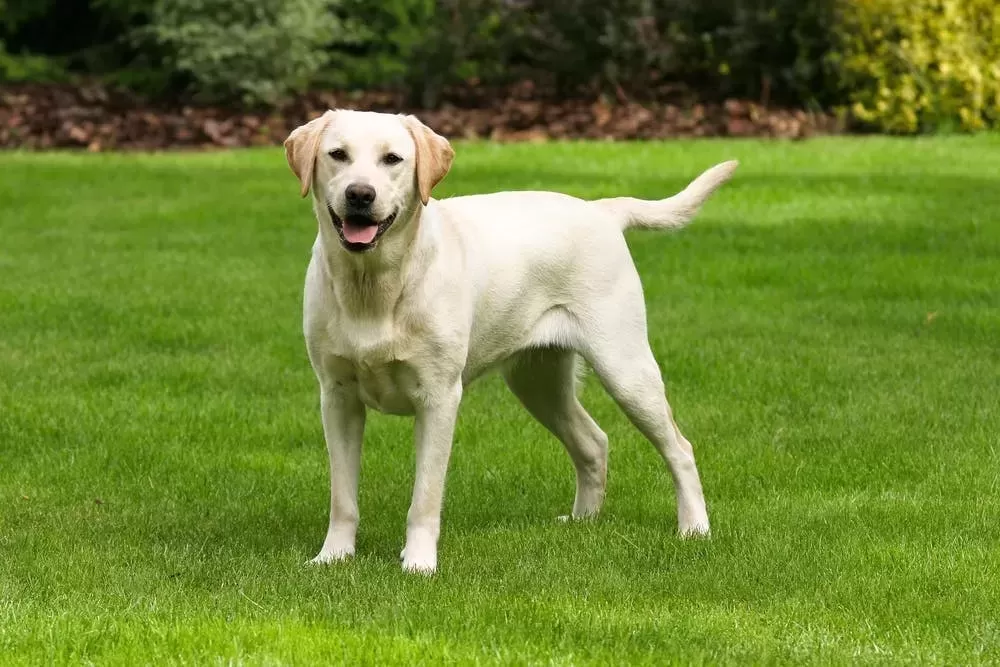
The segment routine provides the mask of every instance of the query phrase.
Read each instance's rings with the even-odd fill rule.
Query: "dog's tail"
[[[656,201],[638,199],[629,197],[608,198],[592,201],[609,212],[618,220],[622,230],[634,227],[653,228],[674,228],[681,227],[691,221],[701,206],[716,189],[729,180],[738,165],[738,161],[733,160],[719,164],[703,172],[682,191],[674,196]]]

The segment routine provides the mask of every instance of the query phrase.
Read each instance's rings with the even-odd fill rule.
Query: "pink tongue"
[[[378,229],[378,225],[367,225],[361,226],[352,224],[349,222],[345,221],[343,227],[344,238],[351,243],[371,243],[374,239]]]

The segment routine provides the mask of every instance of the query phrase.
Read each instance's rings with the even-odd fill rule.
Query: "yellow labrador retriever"
[[[705,199],[731,176],[738,163],[729,161],[707,170],[679,194],[660,201],[645,201],[627,197],[589,201],[550,192],[508,192],[434,200],[430,192],[448,173],[454,154],[449,142],[412,116],[334,110],[294,130],[285,142],[286,156],[305,197],[310,191],[319,229],[306,277],[304,296],[304,332],[310,360],[320,384],[321,412],[331,471],[331,507],[327,536],[314,562],[327,563],[353,555],[358,521],[358,478],[366,408],[415,417],[416,476],[401,559],[405,571],[435,572],[442,500],[456,417],[465,386],[495,369],[529,412],[564,444],[576,469],[576,491],[572,517],[595,515],[603,505],[608,439],[576,398],[577,357],[589,363],[613,398],[667,462],[676,487],[679,531],[682,535],[707,535],[709,522],[692,448],[673,420],[658,367],[647,341],[643,291],[622,232],[629,227],[674,228],[689,222]]]

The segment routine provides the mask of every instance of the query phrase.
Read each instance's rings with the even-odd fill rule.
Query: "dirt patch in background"
[[[218,107],[185,106],[172,108],[150,104],[130,94],[96,85],[4,85],[0,90],[0,147],[31,149],[73,148],[94,151],[119,150],[150,150],[261,146],[281,144],[293,128],[332,107],[414,113],[435,130],[451,138],[489,139],[497,141],[543,141],[565,139],[633,140],[690,137],[761,137],[797,139],[845,131],[841,123],[830,114],[769,107],[749,101],[732,99],[721,103],[638,103],[623,96],[551,101],[536,94],[530,81],[484,94],[455,94],[438,109],[411,108],[396,94],[375,92],[357,93],[321,92],[309,93],[278,109],[266,111],[243,111]]]

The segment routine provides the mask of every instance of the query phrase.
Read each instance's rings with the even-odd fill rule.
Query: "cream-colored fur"
[[[496,369],[526,408],[564,444],[575,466],[578,481],[572,517],[595,515],[603,504],[608,439],[577,400],[575,367],[579,356],[589,363],[613,398],[667,461],[676,486],[679,532],[683,535],[707,535],[709,522],[692,448],[673,420],[658,367],[648,344],[642,288],[622,232],[626,227],[678,227],[688,222],[708,196],[732,175],[737,162],[721,163],[702,174],[677,196],[658,201],[619,198],[590,201],[548,192],[508,192],[433,200],[430,191],[446,175],[454,154],[447,141],[410,116],[331,110],[294,131],[286,142],[287,157],[305,196],[310,190],[319,228],[304,286],[304,330],[309,356],[319,382],[322,419],[331,465],[330,529],[315,562],[331,562],[353,554],[358,523],[358,477],[366,409],[415,417],[416,475],[402,556],[403,569],[427,573],[436,570],[442,499],[456,416],[465,386]],[[349,250],[338,230],[349,213],[345,192],[354,183],[372,187],[371,219],[393,221],[366,251]]]

